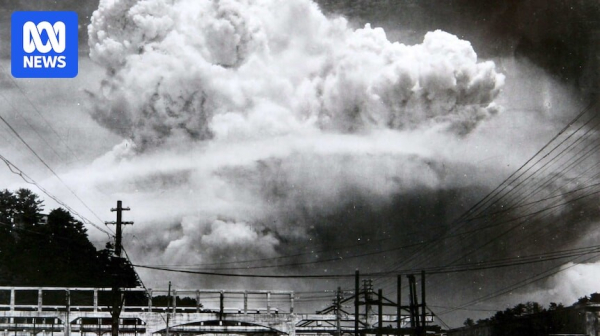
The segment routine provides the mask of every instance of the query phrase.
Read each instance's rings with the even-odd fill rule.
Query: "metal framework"
[[[398,277],[398,294],[396,302],[386,298],[381,289],[374,291],[372,280],[361,281],[357,271],[354,292],[343,292],[339,287],[332,305],[314,314],[299,314],[294,311],[294,291],[242,290],[161,289],[148,289],[138,288],[122,289],[122,311],[118,320],[119,334],[144,335],[162,334],[169,335],[213,334],[296,335],[314,335],[327,333],[334,335],[353,334],[357,336],[376,335],[411,335],[420,336],[439,333],[441,329],[433,324],[433,315],[426,312],[424,274],[422,274],[420,304],[417,296],[415,276],[409,275],[409,305],[401,305],[401,276]],[[112,288],[18,287],[0,287],[0,335],[35,335],[43,331],[44,335],[58,333],[63,335],[92,333],[100,335],[114,331]]]

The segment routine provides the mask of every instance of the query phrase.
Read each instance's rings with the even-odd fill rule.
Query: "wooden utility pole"
[[[401,291],[402,287],[401,286],[401,275],[397,275],[397,314],[396,319],[397,317],[396,326],[396,327],[399,332],[402,326],[401,319],[401,312],[402,308],[401,299],[402,298]]]
[[[418,335],[420,328],[419,324],[418,303],[416,289],[416,281],[414,275],[407,275],[409,282],[409,286],[410,294],[409,292],[410,302],[410,318],[411,328],[413,332],[413,335]]]
[[[360,282],[359,270],[356,270],[355,273],[355,298],[354,296],[355,301],[354,303],[355,307],[354,322],[354,334],[355,336],[359,336],[359,307],[360,303],[359,298],[360,286],[359,288]]]
[[[426,294],[425,275],[425,271],[421,271],[421,297],[422,295],[421,303],[422,307],[421,316],[421,335],[426,335]]]
[[[116,216],[117,218],[116,222],[106,222],[106,224],[112,224],[116,225],[115,249],[114,266],[118,266],[119,266],[122,249],[122,225],[133,224],[133,222],[122,222],[122,212],[131,210],[128,208],[122,208],[122,201],[118,200],[117,203],[117,208],[112,208],[110,212],[117,212]],[[119,320],[123,302],[121,297],[118,274],[116,274],[114,279],[112,291],[113,300],[112,315],[112,336],[118,336],[119,332]],[[118,270],[118,267],[115,269]]]
[[[171,311],[171,281],[169,281],[168,288],[168,296],[167,303],[168,307],[167,307],[166,326],[166,336],[168,336],[170,335],[169,330],[169,326]]]
[[[68,290],[66,290],[66,320],[64,325],[65,327],[65,335],[69,336],[71,334],[70,317],[71,302],[70,295],[70,291]],[[15,330],[15,334],[16,336],[16,332]]]
[[[371,310],[371,303],[373,302],[372,297],[372,279],[363,280],[363,282],[364,300],[365,304],[365,319],[366,323],[369,323]]]
[[[341,287],[338,287],[336,293],[335,303],[336,321],[336,336],[340,336],[342,335],[341,330],[341,310],[342,292]]]
[[[416,286],[416,280],[414,275],[408,275],[410,292],[410,304],[409,308],[410,312],[411,329],[413,330],[413,334],[420,336],[426,335],[426,294],[425,277],[425,273],[423,270],[421,273],[421,304],[419,304]],[[421,311],[418,309],[421,308]]]
[[[378,324],[377,335],[382,336],[383,330],[383,293],[382,289],[378,289]]]

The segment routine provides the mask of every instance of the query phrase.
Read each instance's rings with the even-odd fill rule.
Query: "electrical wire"
[[[444,315],[466,307],[468,307],[476,304],[502,295],[536,282],[565,271],[574,267],[578,265],[592,260],[598,258],[598,254],[597,254],[585,259],[578,263],[562,268],[563,264],[558,266],[542,272],[518,282],[499,290],[463,304],[456,307],[440,313],[439,315]],[[576,258],[571,261],[572,262],[578,258]],[[558,270],[554,269],[558,268]]]
[[[469,263],[458,265],[451,265],[438,267],[414,269],[406,269],[400,270],[396,273],[382,272],[365,273],[363,276],[396,277],[398,273],[405,274],[413,274],[423,270],[429,275],[483,270],[495,268],[500,268],[518,266],[567,258],[600,253],[600,245],[591,246],[533,255],[510,258],[499,259],[486,262]],[[258,274],[222,273],[209,271],[177,269],[145,265],[133,264],[134,267],[163,271],[181,273],[207,275],[213,276],[236,277],[259,278],[306,278],[317,279],[350,278],[355,277],[355,274],[332,274],[328,275],[314,274],[304,274],[300,275],[296,274],[280,275]]]
[[[81,219],[84,223],[88,224],[107,235],[110,239],[113,235],[108,231],[95,224],[84,216],[80,214],[65,203],[57,197],[52,194],[29,176],[19,168],[2,155],[0,155],[0,160],[4,162],[11,172],[21,177],[26,183],[34,185],[41,191],[53,200],[73,214]]]
[[[582,111],[566,126],[532,157],[514,172],[497,187],[457,219],[453,223],[458,225],[454,226],[450,231],[443,233],[437,239],[441,240],[441,238],[465,226],[470,216],[480,214],[498,201],[496,200],[491,203],[491,199],[495,198],[505,190],[512,181],[516,181],[524,175],[552,153],[557,150],[568,140],[577,134],[583,127],[591,122],[597,115],[596,113],[575,131],[570,134],[558,144],[540,158],[536,160],[537,156],[543,153],[545,149],[551,147],[553,142],[561,136],[566,130],[594,107],[594,103],[591,103]],[[397,269],[408,263],[416,260],[425,250],[429,246],[425,245],[402,263],[394,268]],[[556,160],[556,158],[563,155],[565,151],[565,149],[558,154],[551,158],[551,160]],[[528,168],[524,169],[528,164],[535,160],[535,163]],[[432,249],[428,250],[430,258],[434,255]],[[511,188],[509,192],[516,190],[516,188]],[[490,203],[488,206],[481,210],[487,203]],[[526,178],[530,179],[533,173]],[[568,150],[573,146],[567,146]],[[500,197],[506,196],[506,193]],[[589,134],[589,129],[586,133]],[[522,180],[520,184],[524,182]]]
[[[51,124],[44,116],[41,112],[24,91],[21,87],[11,75],[9,75],[5,68],[4,68],[0,62],[0,72],[5,73],[6,77],[10,79],[13,84],[18,90],[35,112],[37,113],[46,125],[56,136],[70,152],[70,154],[77,158],[78,156],[76,152],[68,146],[68,145]]]
[[[56,150],[53,146],[49,145],[50,143],[49,141],[45,139],[35,127],[20,113],[19,109],[15,107],[5,95],[0,91],[0,95],[9,105],[14,111],[17,111],[22,120],[32,129],[37,136],[43,143],[48,144],[48,146],[52,151],[59,159],[64,160],[64,159]]]
[[[340,262],[355,258],[363,257],[373,255],[382,254],[430,243],[430,241],[425,241],[417,243],[401,246],[383,250],[347,256],[304,262],[288,263],[272,265],[265,265],[238,267],[202,268],[204,271],[230,270],[236,270],[259,269],[288,267],[324,263],[335,261]],[[600,190],[565,202],[546,207],[540,210],[503,221],[486,226],[479,227],[470,231],[464,231],[445,237],[447,238],[458,237],[491,228],[500,225],[512,222],[534,216],[546,211],[555,209],[560,207],[600,193]],[[525,205],[530,205],[563,196],[568,195],[594,187],[600,186],[600,182],[577,189],[568,191],[561,194],[552,196],[524,204]],[[175,267],[184,267],[188,268],[193,265],[152,265],[154,266],[170,268]],[[258,260],[272,260],[290,257],[289,255],[276,258],[255,259]],[[199,265],[215,265],[214,264],[201,264]],[[504,211],[493,213],[494,214],[504,212]],[[193,264],[194,269],[196,269],[196,265]],[[518,225],[522,223],[520,221]]]
[[[565,140],[553,148],[540,159],[538,159],[530,168],[524,169],[548,148],[562,135],[573,125],[586,114],[595,107],[595,102],[591,102],[576,116],[527,161],[505,179],[494,189],[472,206],[455,220],[451,224],[452,229],[439,235],[436,240],[439,241],[446,235],[452,233],[465,225],[465,220],[474,213],[478,213],[482,207],[489,203],[490,200],[495,197],[506,189],[510,183],[510,181],[515,181],[529,171],[534,166],[558,148]],[[403,262],[400,267],[417,259],[430,245],[424,245],[424,246]],[[571,138],[576,132],[567,135],[567,139]]]
[[[21,136],[12,126],[5,118],[0,115],[0,119],[10,130],[29,150],[65,187],[85,208],[89,211],[101,222],[102,222],[101,218],[72,190],[66,183],[41,157]]]

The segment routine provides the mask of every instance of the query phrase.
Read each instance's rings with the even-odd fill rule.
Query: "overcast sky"
[[[600,7],[595,1],[374,1],[320,0],[323,15],[307,0],[267,1],[268,7],[224,2],[210,7],[203,1],[148,1],[137,7],[105,7],[88,36],[87,28],[99,1],[20,1],[0,2],[0,113],[85,202],[85,206],[60,183],[4,125],[0,126],[0,153],[65,202],[95,222],[113,219],[109,210],[118,198],[133,209],[125,215],[137,223],[126,230],[125,243],[135,262],[142,264],[193,264],[280,257],[301,251],[307,254],[291,261],[309,262],[413,244],[452,227],[452,221],[527,160],[592,99],[598,84],[597,30]],[[76,10],[80,21],[80,68],[78,78],[49,80],[13,79],[10,75],[10,14],[15,10]],[[456,306],[529,276],[529,268],[432,277],[431,300],[441,306]],[[479,255],[483,260],[585,245],[585,237],[596,236],[594,211],[576,221],[571,209],[561,217],[572,226],[557,229],[558,242],[541,239],[512,250],[506,246],[527,241],[527,234],[512,233]],[[593,264],[563,278],[557,276],[474,307],[494,310],[525,300],[570,300],[596,289],[586,283],[575,289],[557,286],[597,272]],[[148,285],[163,287],[170,278],[180,287],[277,287],[302,291],[351,286],[351,282],[266,281],[232,281],[139,270]],[[278,274],[371,271],[394,268],[414,251],[397,250],[386,254],[310,266],[266,269]],[[493,231],[464,242],[449,241],[432,255],[439,263],[470,249]],[[32,187],[6,169],[0,171],[5,188]],[[468,316],[485,317],[483,312],[460,311],[447,316],[450,323],[458,325]],[[90,226],[91,239],[100,247],[107,237]],[[378,280],[391,298],[395,296],[389,280]],[[329,303],[329,299],[305,302],[307,308]],[[338,247],[334,254],[314,252]],[[47,211],[58,205],[47,198]]]

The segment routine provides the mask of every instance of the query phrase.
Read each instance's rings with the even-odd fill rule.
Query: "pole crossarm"
[[[130,207],[122,207],[122,201],[118,200],[116,208],[111,208],[111,212],[116,212],[116,221],[110,222],[106,222],[106,224],[111,224],[116,225],[115,248],[115,261],[121,257],[122,247],[122,225],[130,225],[135,224],[131,221],[122,221],[122,211],[130,211]],[[118,274],[115,275],[114,284],[112,289],[113,295],[112,320],[112,336],[118,336],[119,332],[119,320],[123,304],[124,296],[120,292]]]

